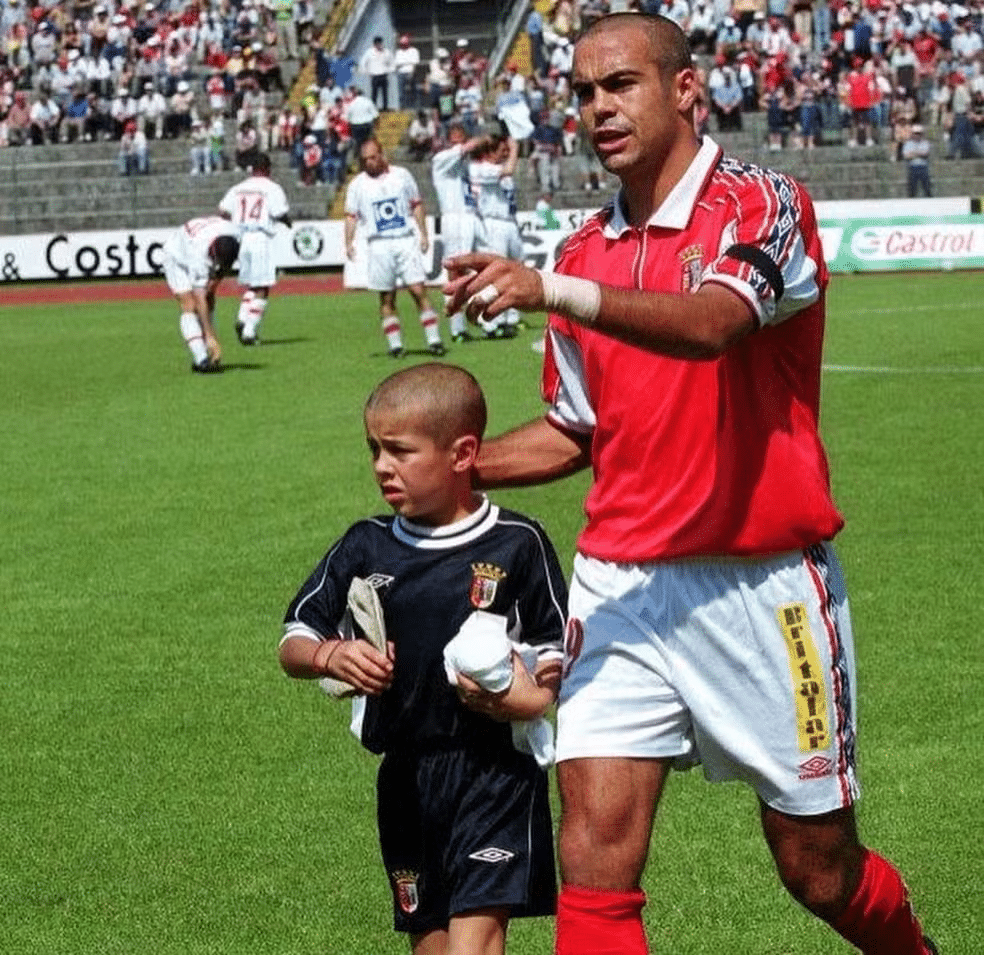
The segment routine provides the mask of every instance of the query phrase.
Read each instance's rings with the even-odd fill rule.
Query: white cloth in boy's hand
[[[444,648],[444,662],[449,684],[457,685],[457,673],[468,676],[486,690],[495,693],[506,691],[512,683],[512,653],[517,651],[530,673],[534,673],[537,663],[537,653],[535,648],[517,645],[508,637],[506,617],[477,609],[469,616],[456,635]],[[533,755],[539,766],[546,768],[553,764],[555,755],[553,726],[546,718],[540,717],[530,721],[519,720],[511,721],[513,744],[518,751]]]
[[[507,621],[505,617],[476,609],[466,620],[456,635],[444,648],[444,664],[450,685],[457,685],[457,672],[467,676],[489,692],[497,693],[507,690],[512,682],[512,655],[513,645],[507,634]]]

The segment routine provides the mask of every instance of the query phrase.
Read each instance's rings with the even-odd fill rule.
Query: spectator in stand
[[[148,140],[155,139],[162,139],[164,135],[164,124],[167,111],[167,101],[161,92],[157,90],[152,82],[145,82],[143,90],[143,94],[137,102],[137,114]]]
[[[30,108],[30,137],[32,145],[41,145],[46,142],[57,143],[59,136],[59,128],[62,116],[61,110],[51,97],[46,89],[42,88],[39,92],[38,98]]]
[[[965,76],[960,70],[955,70],[951,76],[952,94],[951,106],[952,122],[947,158],[973,158],[980,155],[980,149],[976,138],[972,111],[973,97]]]
[[[83,87],[77,86],[74,91],[66,107],[62,124],[61,137],[62,141],[69,143],[86,140],[86,125],[88,121],[90,110],[86,92]]]
[[[266,95],[261,88],[255,76],[247,76],[242,82],[242,93],[239,107],[236,118],[238,124],[248,120],[258,132],[267,128],[267,116]]]
[[[711,91],[711,106],[717,120],[718,130],[722,132],[730,132],[741,131],[743,127],[742,116],[743,95],[733,68],[727,65],[723,70],[723,82]]]
[[[923,109],[930,106],[933,98],[935,71],[939,48],[939,43],[935,36],[923,25],[918,31],[912,43],[912,47],[917,63],[918,105]]]
[[[259,150],[259,139],[257,130],[251,121],[247,120],[239,125],[236,135],[235,158],[236,166],[244,171],[251,168],[254,158]]]
[[[30,107],[27,100],[26,91],[19,90],[14,93],[12,104],[8,110],[6,119],[7,127],[7,138],[9,145],[14,146],[26,145],[31,139],[31,124]]]
[[[915,198],[920,191],[928,198],[932,198],[932,188],[929,172],[929,158],[931,150],[930,143],[925,139],[923,126],[915,123],[911,130],[912,135],[902,146],[902,157],[907,163],[907,176],[908,194],[910,198]]]
[[[411,121],[407,130],[408,152],[413,161],[420,162],[430,157],[435,148],[437,128],[434,118],[427,110],[419,109]]]
[[[228,171],[231,165],[225,150],[225,121],[221,114],[214,114],[208,122],[210,153],[210,163],[213,170],[219,170]]]
[[[299,59],[298,34],[295,12],[295,0],[272,0],[272,6],[275,25],[276,43],[283,57],[289,60]]]
[[[390,78],[394,71],[394,56],[392,51],[386,48],[382,37],[377,35],[373,39],[372,43],[364,52],[360,61],[359,70],[370,79],[370,98],[381,112],[388,112]]]
[[[734,58],[740,51],[743,40],[742,30],[737,26],[735,19],[731,16],[725,16],[722,21],[716,35],[715,48],[715,54],[724,56],[726,60]]]
[[[253,67],[258,77],[260,87],[264,92],[279,91],[282,95],[286,93],[281,67],[275,58],[275,48],[264,44],[257,43],[251,48],[254,57]]]
[[[417,83],[417,71],[420,64],[420,54],[419,49],[411,44],[409,35],[404,34],[399,37],[398,44],[393,56],[393,62],[398,84],[399,107],[404,110],[416,107],[418,102]]]
[[[482,91],[473,75],[464,75],[456,92],[454,101],[457,118],[465,128],[468,138],[476,134],[482,119]]]
[[[221,69],[213,66],[209,71],[209,75],[205,83],[205,90],[206,100],[209,110],[214,114],[224,116],[228,115],[229,107],[229,96]]]
[[[315,23],[314,25],[315,9],[313,0],[295,0],[294,7],[294,18],[298,44],[310,47],[311,42],[314,35]]]
[[[968,75],[984,46],[981,35],[975,28],[971,16],[967,15],[959,19],[957,23],[958,27],[951,40],[951,49],[957,58],[958,66]]]
[[[456,120],[455,100],[456,92],[453,79],[447,74],[431,92],[432,115],[437,127],[437,136],[440,142],[446,142],[449,126]]]
[[[707,55],[713,53],[716,43],[716,21],[714,8],[710,0],[698,0],[694,5],[689,21],[688,36],[692,52]]]
[[[911,138],[913,129],[919,117],[918,109],[914,96],[901,85],[896,91],[892,99],[890,120],[892,132],[893,150],[890,158],[894,161],[903,159],[903,145]]]
[[[822,117],[820,105],[820,99],[822,92],[822,82],[819,74],[815,71],[805,70],[797,81],[796,95],[799,103],[799,136],[796,146],[811,149],[820,144],[822,135]]]
[[[373,135],[379,112],[374,103],[363,91],[353,84],[349,89],[350,97],[345,105],[344,116],[349,126],[354,145],[355,154],[358,155],[362,145]]]
[[[189,135],[191,130],[194,95],[187,80],[179,80],[174,93],[170,98],[165,119],[165,135],[171,138]]]
[[[138,126],[135,120],[131,120],[126,123],[119,145],[118,161],[120,176],[128,176],[137,174],[144,175],[149,174],[149,151],[146,137],[143,132]]]
[[[299,120],[290,105],[285,103],[277,115],[273,130],[271,148],[292,153],[298,133]]]
[[[137,119],[137,101],[129,95],[125,86],[121,86],[117,90],[110,104],[109,111],[111,121],[110,126],[111,138],[118,140],[122,137],[125,126],[129,121]]]
[[[95,57],[100,56],[107,42],[107,37],[110,23],[108,10],[105,5],[99,4],[93,9],[94,17],[89,21],[87,32],[86,52]]]
[[[544,23],[542,15],[535,6],[531,6],[530,12],[527,17],[524,29],[529,41],[533,69],[536,74],[541,77],[545,74],[547,66],[544,35]]]
[[[877,89],[873,73],[864,70],[864,61],[859,57],[854,58],[851,69],[846,76],[848,103],[851,114],[851,136],[848,142],[849,147],[872,145],[872,110],[876,103]]]
[[[445,84],[449,84],[453,89],[453,81],[450,71],[450,55],[447,50],[442,47],[438,47],[433,58],[428,62],[428,71],[425,80],[425,87],[428,101],[432,106],[434,92]]]
[[[211,164],[211,148],[209,132],[204,123],[199,119],[195,119],[192,124],[189,140],[190,175],[207,175],[213,171]]]
[[[561,127],[563,123],[562,117],[553,111],[544,110],[539,113],[531,137],[531,148],[530,161],[537,177],[540,192],[553,194],[561,189],[561,180],[560,157],[563,148]]]

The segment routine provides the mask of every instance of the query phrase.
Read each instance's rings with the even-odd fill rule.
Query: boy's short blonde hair
[[[433,362],[413,366],[390,375],[376,386],[366,401],[364,414],[377,413],[418,414],[423,431],[441,447],[449,447],[459,436],[472,435],[481,440],[487,423],[487,407],[481,387],[473,375],[462,367],[450,364]]]

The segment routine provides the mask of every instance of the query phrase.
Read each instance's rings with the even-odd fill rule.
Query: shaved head
[[[426,363],[402,370],[388,377],[373,390],[365,404],[365,416],[382,414],[386,415],[415,416],[421,429],[440,446],[448,447],[459,437],[472,434],[481,441],[487,422],[486,403],[480,386],[472,374],[461,367],[444,363]]]
[[[648,37],[651,60],[657,64],[663,77],[673,76],[681,71],[692,67],[692,54],[685,34],[675,22],[665,17],[632,12],[611,14],[596,20],[578,37],[578,45],[583,40],[611,31],[636,29],[644,31]]]

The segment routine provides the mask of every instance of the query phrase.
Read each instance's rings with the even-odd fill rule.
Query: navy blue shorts
[[[408,756],[387,753],[380,768],[377,781],[379,834],[383,860],[394,895],[394,927],[399,932],[420,933],[448,927],[450,917],[483,908],[506,907],[512,917],[553,915],[555,911],[556,883],[547,773],[538,767],[532,757],[514,751],[485,754],[461,749]]]

